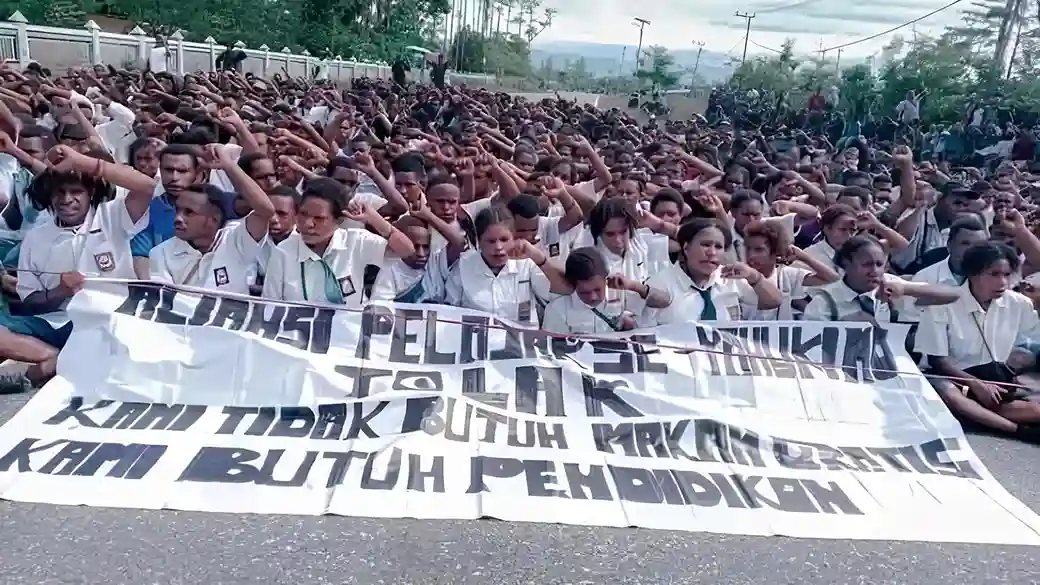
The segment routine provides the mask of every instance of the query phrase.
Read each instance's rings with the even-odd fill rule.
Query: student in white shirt
[[[821,240],[806,248],[806,252],[821,261],[830,264],[830,268],[840,271],[840,267],[834,264],[833,260],[836,252],[852,237],[858,233],[866,233],[880,239],[886,249],[896,251],[905,250],[909,244],[906,239],[894,230],[882,224],[878,217],[868,211],[857,211],[845,204],[833,204],[821,213]]]
[[[174,238],[162,242],[150,251],[150,280],[245,295],[249,294],[253,267],[257,261],[275,209],[264,190],[240,168],[226,149],[216,144],[207,146],[206,157],[211,167],[222,169],[228,176],[239,194],[251,210],[244,220],[227,225],[222,192],[211,194],[209,185],[191,186],[180,193],[175,202]]]
[[[270,299],[346,305],[357,308],[363,304],[362,281],[366,265],[382,265],[388,248],[399,257],[409,257],[416,253],[410,239],[373,209],[357,203],[347,204],[347,194],[342,185],[330,179],[320,178],[308,182],[301,197],[301,202],[296,212],[297,231],[288,236],[273,252],[267,266],[262,296]],[[339,226],[343,217],[362,222],[371,230],[345,229]]]
[[[405,303],[443,302],[445,283],[452,267],[467,246],[467,241],[460,231],[454,228],[435,215],[429,207],[424,206],[399,219],[395,226],[411,240],[415,252],[411,257],[391,259],[381,267],[374,283],[371,296],[372,300],[384,300]],[[432,249],[432,235],[436,231],[448,244],[437,250]]]
[[[296,225],[296,211],[300,202],[300,194],[293,188],[283,185],[279,185],[267,194],[275,211],[268,228],[268,236],[261,244],[261,249],[251,277],[250,294],[254,296],[261,296],[266,272],[266,267],[275,248],[295,231]]]
[[[568,233],[583,222],[584,216],[579,206],[569,194],[564,183],[552,177],[546,176],[536,182],[528,182],[528,188],[546,197],[549,202],[559,202],[564,211],[564,215],[551,218],[541,215],[542,207],[537,196],[525,192],[509,200],[507,208],[513,214],[515,235],[528,241],[542,249],[551,258],[565,259],[569,243]]]
[[[741,306],[754,307],[760,311],[781,307],[783,297],[774,283],[746,264],[738,263],[723,266],[724,252],[729,245],[729,232],[720,221],[712,219],[692,218],[680,226],[676,239],[682,247],[680,259],[662,271],[652,275],[647,282],[652,288],[665,291],[668,296],[667,306],[661,309],[647,308],[639,322],[644,327],[693,321],[742,321]]]
[[[965,252],[961,268],[968,281],[958,289],[960,294],[954,303],[939,307],[930,307],[923,315],[916,339],[916,350],[927,356],[935,377],[930,381],[953,412],[988,428],[1011,434],[1031,442],[1040,442],[1040,404],[1029,401],[1015,388],[1017,373],[1007,363],[1014,347],[1040,334],[1040,320],[1032,302],[1026,297],[1009,289],[1011,277],[1018,267],[1019,259],[1010,248],[998,244],[987,243],[974,246]]]
[[[595,334],[629,330],[637,327],[637,315],[625,310],[620,301],[620,295],[608,295],[608,289],[622,290],[633,292],[645,299],[647,307],[662,308],[667,305],[668,297],[666,293],[652,288],[646,284],[618,275],[609,275],[602,255],[595,247],[583,247],[573,251],[566,259],[565,277],[574,290],[571,294],[558,297],[546,305],[541,329],[560,334]]]
[[[459,219],[461,190],[455,179],[449,175],[438,175],[429,179],[425,199],[430,212],[446,224],[452,231],[466,237],[466,231]],[[443,249],[448,245],[449,240],[438,230],[433,230],[431,234],[431,254]],[[470,218],[462,214],[467,222]]]
[[[775,284],[783,297],[783,303],[777,309],[763,310],[748,306],[742,308],[743,318],[749,320],[791,320],[804,309],[807,295],[805,287],[821,286],[839,280],[839,275],[830,266],[792,245],[792,235],[776,222],[756,221],[745,226],[743,230],[747,264],[758,271],[766,278]],[[794,260],[809,266],[809,268],[779,263],[780,258]],[[801,305],[796,307],[792,303]]]
[[[477,249],[464,252],[449,275],[446,287],[446,304],[482,311],[523,324],[538,325],[538,316],[535,307],[535,279],[545,277],[549,283],[548,289],[555,294],[569,294],[573,289],[566,280],[560,267],[550,261],[547,255],[531,243],[514,235],[512,215],[505,208],[494,206],[479,212],[473,222],[477,240]]]
[[[113,162],[107,153],[95,152],[96,157],[83,155],[66,146],[56,146],[47,153],[51,168],[35,180],[29,194],[37,206],[47,206],[55,219],[28,232],[23,240],[18,269],[18,292],[23,302],[37,314],[60,310],[82,285],[85,274],[111,278],[135,278],[129,244],[130,239],[147,224],[147,212],[156,183],[154,178],[145,176],[130,167]],[[114,196],[113,185],[127,189],[128,195]]]
[[[973,246],[986,242],[989,236],[982,218],[974,214],[967,214],[955,220],[949,228],[949,238],[946,246],[949,256],[945,259],[920,270],[912,278],[912,282],[958,287],[967,280],[962,271],[962,262],[965,252]],[[904,309],[900,313],[900,320],[906,322],[920,322],[920,310],[912,303],[905,303]]]
[[[878,324],[896,321],[897,315],[892,301],[906,295],[916,297],[918,305],[950,303],[958,296],[956,289],[935,285],[912,283],[885,272],[888,262],[888,255],[883,244],[876,238],[868,234],[852,236],[836,253],[832,263],[841,271],[842,279],[817,289],[805,310],[804,319],[819,321],[860,321]]]
[[[634,281],[644,283],[654,274],[663,270],[671,264],[668,251],[670,237],[676,235],[676,225],[666,223],[647,212],[636,212],[626,198],[614,196],[602,199],[593,208],[589,215],[586,230],[576,238],[573,247],[593,246],[603,254],[609,274],[619,274]],[[625,309],[639,315],[642,311],[645,301],[633,292],[613,290],[610,294],[619,296]],[[641,230],[640,221],[655,230]]]

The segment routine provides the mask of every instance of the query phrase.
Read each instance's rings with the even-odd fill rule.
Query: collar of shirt
[[[500,271],[496,274],[488,264],[478,250],[476,254],[480,255],[480,260],[477,264],[477,270],[487,277],[493,279],[505,275],[510,275],[519,272],[518,261],[510,258]]]
[[[838,303],[848,303],[857,302],[858,298],[863,297],[876,302],[875,289],[864,293],[859,293],[850,288],[842,279],[832,285],[832,287],[829,291],[834,299]]]
[[[986,314],[988,309],[983,309],[978,301],[971,292],[968,282],[960,286],[960,296],[958,300],[958,304],[965,308],[970,313],[977,313]],[[1007,298],[1009,293],[1005,293],[991,302],[990,309],[1007,307],[1008,302]]]
[[[681,286],[685,289],[689,289],[701,291],[708,291],[717,284],[720,278],[721,267],[715,270],[703,287],[697,285],[683,268],[681,262],[677,262],[675,265],[678,269],[678,279]]]
[[[287,239],[292,239],[295,249],[296,262],[319,261],[328,256],[333,250],[345,250],[347,242],[347,230],[341,228],[337,228],[329,242],[324,254],[320,257],[309,247],[305,244],[302,238],[295,230]]]

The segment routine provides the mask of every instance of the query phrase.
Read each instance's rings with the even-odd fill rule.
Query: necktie
[[[717,311],[711,295],[711,290],[710,286],[708,289],[694,289],[701,295],[703,302],[703,306],[700,317],[700,321],[712,321],[717,320]]]
[[[868,295],[864,294],[857,297],[857,303],[860,305],[861,309],[871,317],[876,317],[875,300]]]

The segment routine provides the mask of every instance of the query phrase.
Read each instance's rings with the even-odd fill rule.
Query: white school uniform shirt
[[[992,362],[1006,362],[1015,347],[1033,339],[1040,338],[1040,320],[1032,303],[1027,297],[1013,291],[1007,291],[1000,297],[992,301],[988,309],[983,309],[971,293],[968,284],[960,286],[961,295],[955,303],[927,307],[923,313],[915,341],[915,350],[925,355],[949,358],[953,366],[963,369]]]
[[[401,302],[419,303],[424,302],[442,302],[444,298],[446,281],[450,272],[445,249],[432,252],[424,268],[413,268],[397,257],[390,257],[388,262],[381,267],[374,283],[371,296],[371,300],[393,301],[403,296]]]
[[[150,280],[167,283],[198,287],[210,290],[248,295],[250,285],[255,279],[255,265],[266,237],[257,242],[249,233],[245,221],[238,221],[221,229],[217,234],[212,248],[204,254],[182,239],[175,237],[165,241],[153,248],[150,253]]]
[[[647,283],[650,287],[667,293],[670,300],[668,306],[662,309],[645,308],[639,322],[642,327],[699,321],[705,306],[704,300],[699,291],[710,290],[710,296],[716,310],[716,321],[723,322],[744,320],[741,307],[758,305],[758,295],[746,280],[720,277],[721,268],[716,270],[704,287],[697,287],[679,263],[669,265],[666,269],[651,276]]]
[[[955,276],[951,269],[948,258],[940,262],[929,266],[916,273],[910,280],[915,283],[919,283],[948,286],[956,288],[962,285],[964,280]],[[924,308],[916,306],[916,300],[911,297],[900,298],[900,320],[907,322],[919,322]]]
[[[609,274],[620,274],[629,279],[642,283],[647,283],[651,276],[667,269],[671,264],[668,252],[668,237],[663,235],[640,229],[630,239],[624,256],[613,253],[602,241],[594,241],[590,231],[584,227],[570,246],[570,250],[588,246],[594,246],[603,256]],[[609,300],[620,299],[625,310],[638,315],[643,309],[646,301],[636,293],[629,291],[608,291]]]
[[[107,108],[107,113],[112,119],[94,126],[104,146],[116,161],[129,164],[129,147],[137,138],[133,128],[136,118],[135,113],[125,106],[113,101]]]
[[[23,300],[34,292],[53,289],[59,285],[60,273],[76,271],[89,275],[111,278],[136,279],[130,249],[130,239],[148,225],[149,216],[146,211],[136,223],[132,221],[126,207],[126,194],[124,192],[88,212],[83,224],[72,228],[60,227],[53,221],[30,230],[23,238],[19,260],[17,292]]]
[[[568,295],[558,296],[545,307],[541,328],[554,333],[567,334],[587,334],[591,335],[616,332],[614,328],[603,318],[615,319],[621,315],[623,311],[619,296],[615,295],[608,295],[600,304],[593,308],[580,299],[575,292]],[[604,317],[596,314],[593,309],[601,313]]]
[[[463,253],[451,271],[446,283],[445,304],[482,311],[522,324],[537,326],[539,321],[535,303],[535,286],[532,280],[547,279],[532,259],[510,259],[496,275],[485,261],[480,251],[473,249]]]
[[[430,231],[431,239],[431,253],[443,250],[448,246],[448,240],[439,231],[431,227]],[[447,225],[452,229],[456,231],[465,238],[466,234],[459,223],[457,219]]]
[[[758,309],[757,304],[757,294],[754,303],[741,306],[742,319],[763,321],[770,320],[787,321],[795,319],[794,310],[791,303],[793,299],[803,299],[807,295],[804,285],[805,278],[813,273],[812,271],[798,266],[784,265],[777,265],[771,275],[765,278],[775,284],[780,291],[783,299],[780,307],[773,309]]]
[[[821,321],[832,321],[836,315],[837,320],[867,322],[887,323],[892,321],[892,313],[888,304],[877,299],[875,290],[864,293],[857,293],[847,286],[843,279],[818,288],[809,304],[806,308],[803,316],[804,320]],[[887,273],[882,276],[885,283],[897,282],[903,284],[908,284],[905,280]],[[866,311],[866,307],[873,307],[874,314],[873,319]],[[827,300],[827,293],[834,302],[833,307]]]
[[[926,252],[935,248],[945,247],[948,243],[949,229],[940,229],[937,222],[933,209],[929,208],[919,218],[913,236],[909,240],[909,248],[893,252],[891,256],[892,263],[900,267],[905,267],[921,256]],[[915,210],[908,210],[903,216],[904,217]]]
[[[819,241],[811,245],[804,250],[807,254],[820,261],[837,272],[840,276],[844,272],[835,264],[834,259],[836,251],[824,238]],[[808,268],[804,263],[799,262],[795,265]]]
[[[262,296],[266,298],[291,301],[305,301],[328,304],[331,300],[326,297],[327,272],[322,266],[322,260],[327,264],[338,284],[346,306],[358,307],[363,304],[363,277],[366,265],[382,265],[388,240],[364,230],[348,230],[339,228],[333,235],[324,253],[320,257],[306,245],[299,234],[295,231],[276,247],[267,266]]]
[[[355,192],[351,199],[351,202],[356,202],[377,211],[383,207],[388,202],[382,196],[370,193],[361,193]],[[340,227],[346,229],[366,229],[365,223],[348,218],[344,218],[340,223]]]

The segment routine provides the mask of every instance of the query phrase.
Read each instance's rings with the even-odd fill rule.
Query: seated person
[[[1007,365],[1014,347],[1040,335],[1040,320],[1032,302],[1025,296],[1010,290],[1010,279],[1019,267],[1019,257],[1008,246],[984,242],[968,249],[961,262],[961,273],[968,281],[958,289],[961,294],[955,302],[941,307],[930,307],[922,316],[916,339],[916,349],[927,357],[933,375],[930,380],[945,402],[954,413],[976,424],[1035,443],[1040,443],[1040,404],[1028,401],[1017,383],[1017,372]]]
[[[367,265],[382,265],[388,248],[400,257],[410,257],[416,252],[411,240],[372,208],[356,203],[347,204],[348,193],[342,185],[332,179],[319,178],[307,182],[296,213],[298,231],[291,234],[273,251],[266,269],[262,297],[276,300],[301,301],[359,307],[364,303],[361,281]],[[342,218],[363,222],[370,230],[341,228]]]
[[[161,243],[150,250],[150,280],[246,295],[250,292],[249,285],[253,267],[259,257],[274,211],[271,201],[260,186],[243,171],[224,149],[212,145],[207,150],[208,158],[215,161],[215,166],[224,170],[251,211],[244,219],[226,227],[227,220],[223,208],[223,194],[218,188],[216,193],[209,193],[210,185],[189,186],[180,192],[175,201],[174,238]]]
[[[450,270],[467,246],[466,239],[460,231],[433,213],[429,207],[423,205],[418,210],[414,210],[396,222],[396,227],[410,239],[415,250],[411,257],[390,259],[379,271],[374,283],[371,296],[372,300],[394,301],[404,303],[443,302],[446,281]],[[432,236],[435,230],[449,244],[437,250],[432,249]]]
[[[648,285],[620,275],[608,275],[606,264],[601,253],[595,247],[583,247],[573,251],[567,256],[564,277],[575,290],[569,295],[557,297],[546,306],[541,327],[550,332],[565,334],[596,334],[635,329],[637,325],[636,315],[623,309],[620,295],[608,295],[608,288],[634,292],[644,298],[647,306],[660,309],[667,305],[668,295],[663,291],[653,289]]]

